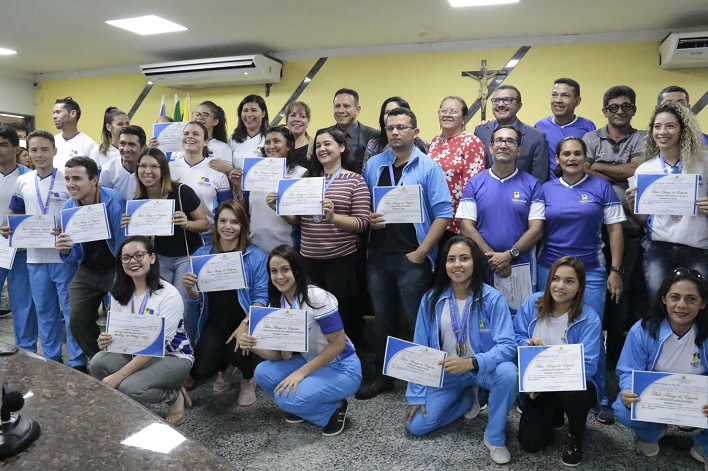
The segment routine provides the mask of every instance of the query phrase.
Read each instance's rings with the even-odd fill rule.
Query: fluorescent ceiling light
[[[4,48],[0,48],[0,55],[12,55],[17,53],[17,51],[9,49]]]
[[[448,0],[452,7],[462,7],[477,6],[494,5],[501,4],[518,3],[520,0]]]
[[[149,35],[180,31],[186,31],[188,28],[154,15],[148,15],[148,16],[106,21],[106,23],[142,35]]]
[[[10,114],[4,113],[0,113],[0,116],[5,117],[14,118],[23,119],[26,117],[19,115]]]

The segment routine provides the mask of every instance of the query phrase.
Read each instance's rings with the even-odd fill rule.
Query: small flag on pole
[[[174,99],[175,103],[174,112],[174,118],[175,122],[181,122],[181,115],[180,102],[179,98],[177,94],[175,94]]]
[[[161,98],[161,102],[160,113],[159,115],[160,117],[165,116],[165,95],[163,94]]]
[[[185,121],[190,121],[191,119],[191,101],[190,96],[188,93],[186,101],[182,110],[182,120]]]

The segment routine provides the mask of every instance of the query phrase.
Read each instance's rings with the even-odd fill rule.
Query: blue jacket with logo
[[[585,372],[586,379],[591,381],[595,386],[599,402],[603,393],[598,385],[604,384],[601,380],[598,370],[598,363],[602,345],[601,322],[594,309],[587,304],[584,304],[581,314],[568,325],[566,336],[567,344],[583,344]],[[538,320],[536,316],[538,311],[534,304],[544,293],[538,292],[533,294],[522,304],[513,321],[516,341],[519,346],[528,346],[527,342],[532,336]]]
[[[446,177],[441,165],[425,154],[416,147],[414,147],[408,162],[402,173],[401,179],[404,185],[421,185],[423,192],[423,202],[424,222],[414,224],[419,245],[424,240],[435,218],[452,218],[452,198],[447,183]],[[373,188],[377,186],[382,172],[395,161],[396,157],[391,149],[371,157],[367,164],[363,174],[372,195],[372,206],[374,201]],[[434,270],[438,249],[436,244],[427,255]]]
[[[516,346],[510,312],[506,300],[500,292],[491,286],[484,284],[482,299],[475,299],[470,315],[468,325],[468,338],[471,346],[474,351],[479,367],[477,374],[482,375],[490,373],[502,362],[515,360],[516,354]],[[435,306],[435,318],[429,311],[429,304],[432,293],[430,291],[424,296],[419,309],[415,328],[414,339],[415,343],[437,349],[441,349],[442,343],[440,329],[441,316],[446,302],[455,297],[450,286],[440,297]],[[421,405],[425,404],[427,393],[427,386],[409,382],[406,394],[408,405]]]

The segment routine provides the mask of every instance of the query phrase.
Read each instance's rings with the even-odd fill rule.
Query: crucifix
[[[489,92],[489,84],[493,81],[496,76],[505,76],[508,72],[505,70],[488,70],[486,64],[487,60],[482,60],[480,70],[476,71],[463,71],[461,75],[473,78],[480,83],[480,87],[477,99],[480,102],[481,116],[482,121],[486,120],[486,104]]]

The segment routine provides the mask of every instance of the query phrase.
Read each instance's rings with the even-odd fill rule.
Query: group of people
[[[510,462],[504,430],[509,409],[517,402],[522,412],[518,438],[523,449],[532,453],[548,445],[566,415],[569,426],[561,461],[573,467],[582,460],[582,442],[588,411],[594,408],[598,421],[610,425],[617,419],[637,432],[637,450],[653,457],[665,427],[629,420],[628,405],[639,400],[631,388],[632,369],[706,374],[706,303],[708,299],[708,198],[697,198],[697,216],[635,215],[636,187],[627,181],[638,174],[689,173],[708,179],[706,140],[689,108],[688,92],[677,86],[662,89],[647,132],[632,128],[637,94],[627,86],[612,87],[604,94],[602,109],[609,122],[600,129],[574,112],[580,103],[580,85],[570,78],[556,79],[551,96],[552,115],[531,127],[518,120],[522,93],[513,85],[501,85],[491,96],[494,118],[466,132],[469,108],[460,96],[445,96],[438,111],[441,133],[428,141],[420,139],[416,116],[405,99],[392,96],[381,105],[379,131],[359,123],[359,96],[353,89],[339,89],[333,99],[335,125],[308,135],[311,108],[301,101],[287,105],[285,125],[269,127],[266,101],[256,94],[245,97],[238,106],[237,126],[228,137],[225,111],[211,100],[200,103],[182,134],[183,151],[167,155],[116,107],[106,109],[100,146],[78,130],[81,107],[70,97],[56,101],[53,114],[58,135],[36,130],[26,137],[32,170],[20,163],[19,136],[10,126],[0,126],[0,217],[16,214],[60,216],[60,210],[104,202],[111,236],[108,240],[74,243],[71,235],[55,228],[56,248],[18,250],[11,270],[0,269],[7,280],[17,346],[36,352],[39,337],[44,356],[60,362],[64,325],[70,364],[142,403],[168,403],[167,421],[181,425],[191,401],[188,390],[214,377],[214,392],[230,389],[237,369],[241,374],[238,404],[245,407],[257,402],[256,385],[272,396],[290,423],[313,422],[329,437],[343,432],[351,395],[366,401],[394,387],[393,378],[382,374],[387,336],[405,336],[397,313],[403,313],[416,343],[448,352],[442,388],[408,384],[406,422],[411,434],[423,435],[462,417],[473,418],[488,404],[490,418],[483,440],[494,463]],[[517,346],[583,343],[587,390],[518,395]],[[325,177],[322,215],[277,216],[277,192],[242,191],[244,157],[285,158],[285,178]],[[112,338],[98,327],[98,309],[103,302],[113,311],[165,317],[165,358],[108,353]],[[303,309],[308,312],[308,351],[301,354],[260,349],[248,328],[251,306]],[[243,255],[246,289],[199,293],[189,257],[236,251]],[[371,205],[375,186],[420,185],[423,222],[391,224]],[[126,200],[174,199],[173,236],[124,236],[130,221]],[[363,347],[364,314],[374,315],[375,376],[364,380],[356,348]],[[512,309],[496,286],[511,275],[530,279],[533,295]],[[612,406],[605,389],[607,363],[617,366],[622,391]],[[699,433],[691,455],[705,462],[708,441]],[[0,234],[10,237],[12,228],[3,224]]]

